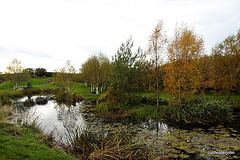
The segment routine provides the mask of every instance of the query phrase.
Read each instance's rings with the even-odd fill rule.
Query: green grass
[[[48,83],[46,82],[52,80],[53,82],[53,79],[52,77],[47,77],[45,78],[33,78],[28,81],[20,83],[19,86],[27,86],[28,82],[32,85],[32,89],[53,89],[60,88],[60,86],[55,83],[54,82],[48,84],[44,84],[44,83]]]
[[[231,96],[230,100],[232,105],[234,108],[239,108],[240,110],[240,93],[233,93]],[[205,95],[203,97],[205,96],[205,98],[210,99],[225,100],[229,99],[227,98],[229,97],[225,94],[222,94],[217,96],[213,93],[209,92],[207,93],[205,93]]]
[[[37,160],[43,159],[44,160],[51,159],[74,160],[75,158],[63,152],[58,149],[54,149],[49,146],[48,144],[44,143],[43,144],[40,138],[39,139],[40,134],[35,131],[25,127],[18,127],[12,124],[4,123],[0,123],[0,160],[6,160],[4,159],[12,160],[10,159],[18,160],[22,160],[26,159]]]
[[[54,80],[53,79],[52,77],[48,77],[46,78],[33,78],[27,81],[19,83],[18,86],[27,86],[28,82],[31,83],[32,87],[32,89],[55,89],[60,87],[54,83],[44,84],[45,83],[50,80]],[[6,91],[13,91],[14,89],[13,90],[13,85],[9,82],[5,82],[1,84],[0,85],[0,93]]]
[[[31,78],[30,80],[23,82],[19,83],[18,87],[19,86],[27,86],[28,82],[31,83],[32,87],[31,90],[42,89],[56,89],[63,88],[54,82],[47,84],[43,84],[50,80],[54,80],[53,79],[52,77],[48,77],[46,78]],[[79,82],[74,82],[71,88],[72,91],[77,93],[77,95],[84,97],[88,99],[97,99],[99,98],[101,94],[95,95],[91,95],[90,92],[90,87],[85,87],[83,83]],[[0,85],[0,93],[7,91],[11,91],[10,92],[14,90],[13,87],[13,85],[9,82],[5,82],[1,84]],[[106,91],[105,89],[103,93],[107,92]],[[100,88],[99,86],[99,90],[100,92]]]
[[[161,118],[158,112],[158,110],[156,106],[149,105],[145,105],[143,104],[139,106],[134,108],[133,113],[132,113],[134,117],[142,119],[147,118],[151,118],[155,119],[157,118]]]
[[[75,82],[72,86],[71,89],[73,92],[78,93],[76,94],[84,97],[88,99],[97,99],[99,98],[101,94],[95,95],[91,95],[90,93],[90,89],[89,85],[88,87],[85,87],[84,83]],[[103,92],[103,95],[106,91],[105,89]],[[100,92],[100,88],[99,86],[99,90]]]
[[[138,95],[149,97],[150,96],[155,96],[157,95],[153,92],[145,92],[141,93],[138,93]],[[169,95],[166,93],[161,93],[160,92],[159,97],[164,100],[168,100],[169,99]]]
[[[9,82],[4,82],[0,84],[0,93],[4,92],[5,91],[12,91],[13,89],[13,85]]]
[[[217,96],[213,93],[211,92],[206,92],[204,96],[200,95],[196,95],[196,97],[204,97],[208,99],[214,99],[223,100],[227,100],[228,96],[226,94],[222,94]],[[240,108],[240,93],[233,93],[231,96],[231,102],[234,107]],[[151,92],[146,92],[142,93],[137,94],[139,95],[148,97],[151,96],[155,96],[155,93]],[[164,100],[168,100],[169,99],[169,95],[166,93],[160,93],[159,97]]]

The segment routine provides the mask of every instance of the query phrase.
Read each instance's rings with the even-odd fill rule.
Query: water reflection
[[[14,102],[15,106],[14,111],[14,115],[11,120],[14,124],[20,119],[24,119],[30,121],[36,120],[36,123],[40,125],[44,133],[48,134],[52,132],[56,140],[61,140],[65,142],[67,141],[67,137],[71,137],[74,135],[70,135],[75,129],[82,130],[87,130],[95,133],[104,132],[104,128],[107,126],[113,126],[117,123],[121,123],[124,125],[129,126],[129,130],[145,132],[150,130],[154,133],[158,133],[161,129],[163,132],[167,132],[168,128],[167,124],[161,122],[150,120],[138,122],[136,121],[118,121],[120,122],[105,120],[100,118],[96,118],[94,114],[85,109],[84,103],[78,103],[74,105],[59,104],[50,97],[44,96],[29,96],[18,100]]]

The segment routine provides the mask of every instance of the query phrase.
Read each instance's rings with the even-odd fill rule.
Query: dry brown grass
[[[2,107],[0,103],[0,123],[6,121],[11,114],[12,108],[13,110],[13,105],[3,105]]]
[[[141,159],[148,159],[150,152],[150,151],[146,144],[142,143],[133,142],[131,141],[132,133],[128,131],[128,129],[124,126],[118,126],[114,128],[104,128],[107,133],[100,135],[94,134],[86,131],[82,131],[82,133],[77,132],[75,133],[75,137],[72,141],[72,143],[66,146],[65,144],[65,151],[69,154],[73,155],[79,159],[89,159],[93,160],[104,159],[127,159],[131,160],[132,159],[136,160]]]

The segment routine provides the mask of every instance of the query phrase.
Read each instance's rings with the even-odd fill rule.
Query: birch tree
[[[111,67],[109,59],[104,55],[103,54],[99,54],[98,58],[99,56],[100,66],[100,75],[101,87],[101,91],[102,93],[103,89],[105,89],[107,85],[107,83],[109,83],[111,75]]]
[[[55,79],[59,84],[63,86],[69,91],[70,91],[70,86],[71,88],[74,78],[74,77],[76,73],[76,71],[73,65],[72,65],[70,60],[68,60],[65,65],[66,66],[64,66],[61,68],[59,70],[57,74]]]
[[[214,68],[214,72],[213,76],[215,83],[214,82],[215,89],[227,94],[228,96],[228,100],[230,100],[231,94],[231,92],[236,91],[240,92],[239,91],[240,71],[240,29],[237,34],[238,35],[233,35],[228,37],[222,42],[221,43],[216,45],[212,50],[213,62]]]
[[[13,59],[7,67],[7,71],[5,75],[3,75],[4,79],[11,82],[13,85],[15,90],[17,88],[19,83],[24,81],[28,81],[26,80],[30,79],[30,76],[24,68],[21,62],[22,61],[16,60],[18,59]]]
[[[111,68],[110,63],[108,59],[105,55],[101,54],[100,54],[97,56],[95,55],[89,58],[82,66],[80,70],[82,76],[83,82],[84,80],[85,84],[89,83],[91,88],[90,91],[91,92],[96,91],[96,94],[99,94],[99,87],[101,84],[101,93],[102,91],[104,86],[106,86],[108,80],[111,72]]]
[[[157,25],[154,29],[150,37],[149,42],[149,48],[148,52],[152,55],[152,61],[151,61],[155,70],[155,74],[156,80],[154,84],[155,88],[155,91],[157,95],[157,107],[159,104],[159,93],[161,88],[160,87],[160,76],[162,71],[164,71],[161,68],[163,60],[164,52],[166,48],[167,38],[164,28],[164,25],[162,20],[160,21],[159,21]]]
[[[166,75],[164,81],[164,85],[167,92],[174,98],[173,102],[182,105],[184,101],[189,101],[198,90],[200,88],[201,84],[202,77],[200,73],[200,63],[199,59],[202,57],[204,50],[204,43],[202,37],[196,34],[185,26],[178,27],[177,25],[174,36],[168,47],[168,53],[169,63],[165,66]]]

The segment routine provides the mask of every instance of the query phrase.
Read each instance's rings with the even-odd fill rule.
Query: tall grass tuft
[[[187,122],[188,123],[201,123],[205,122],[210,123],[218,123],[231,122],[234,118],[231,105],[228,101],[224,100],[214,99],[207,99],[201,98],[199,99],[195,99],[186,104],[182,106],[170,106],[167,115],[168,113],[171,118],[171,120],[178,121],[178,122],[183,121]]]
[[[26,111],[26,112],[22,114],[20,121],[21,122],[21,126],[24,126],[29,128],[35,131],[40,133],[42,130],[41,125],[42,124],[38,122],[38,118],[39,119],[41,115],[39,114],[37,114],[36,110],[30,110]]]
[[[12,109],[13,109],[13,105],[3,105],[3,107],[0,103],[0,123],[6,121],[11,113]]]
[[[67,146],[65,146],[65,148],[66,152],[78,158],[83,159],[147,159],[149,155],[150,151],[145,144],[133,142],[131,136],[132,138],[132,134],[126,127],[122,126],[117,126],[114,128],[106,128],[107,132],[99,134],[92,133],[87,131],[88,130],[75,130],[69,135],[72,135],[68,138],[71,139],[71,143]],[[75,133],[74,135],[73,137],[73,133]]]

